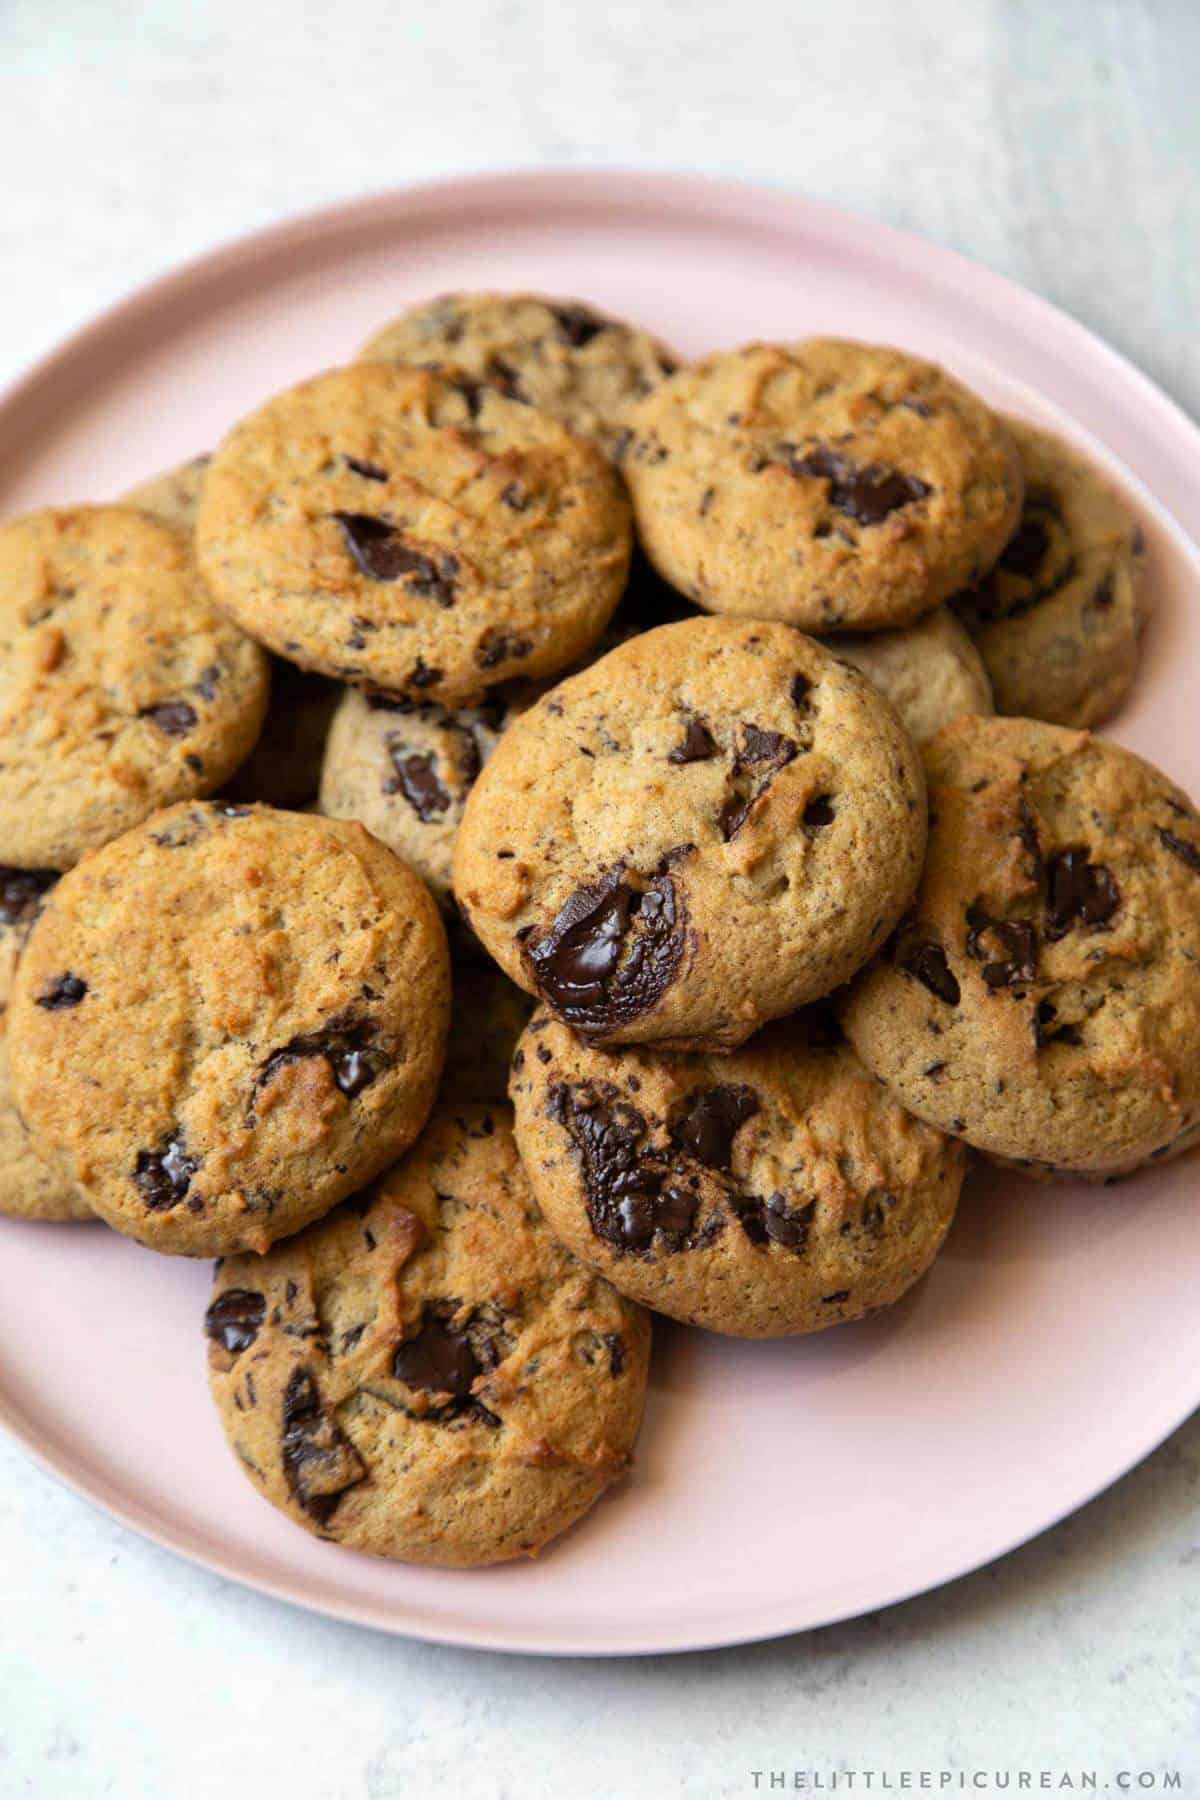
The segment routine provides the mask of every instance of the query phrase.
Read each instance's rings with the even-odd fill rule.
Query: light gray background
[[[741,174],[803,189],[950,243],[1054,299],[1128,353],[1194,413],[1200,411],[1199,8],[1189,0],[560,0],[363,0],[326,6],[289,0],[0,0],[0,382],[128,287],[227,236],[316,203],[442,173],[516,165],[611,163]],[[555,1664],[422,1647],[334,1625],[242,1591],[144,1545],[0,1445],[0,1795],[164,1797],[521,1796],[750,1795],[754,1768],[921,1768],[1097,1769],[1102,1786],[1121,1770],[1179,1768],[1185,1793],[1200,1784],[1199,1420],[1083,1514],[987,1571],[881,1615],[774,1645],[670,1660]]]

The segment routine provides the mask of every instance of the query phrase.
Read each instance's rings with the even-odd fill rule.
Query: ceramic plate
[[[949,1246],[929,1278],[892,1313],[807,1340],[752,1346],[664,1327],[635,1478],[537,1563],[469,1574],[388,1566],[314,1540],[262,1502],[235,1466],[207,1397],[201,1324],[208,1268],[152,1255],[101,1229],[4,1224],[0,1238],[0,1415],[43,1465],[135,1529],[225,1575],[312,1608],[395,1632],[469,1645],[552,1653],[672,1651],[754,1639],[833,1621],[919,1592],[997,1556],[1077,1507],[1147,1454],[1200,1402],[1200,1210],[1195,1162],[1111,1189],[1041,1188],[992,1175],[972,1178]],[[42,503],[113,497],[134,481],[213,444],[230,422],[277,388],[352,355],[370,330],[410,300],[456,286],[528,287],[581,296],[639,320],[686,355],[752,338],[830,332],[894,342],[937,358],[1003,406],[1058,427],[1101,459],[1142,517],[1150,544],[1155,614],[1141,682],[1111,734],[1200,791],[1198,561],[1185,533],[1200,531],[1200,435],[1159,391],[1102,344],[1040,300],[932,245],[790,196],[701,179],[589,172],[463,179],[348,204],[255,235],[154,284],[79,334],[0,401],[0,514]]]

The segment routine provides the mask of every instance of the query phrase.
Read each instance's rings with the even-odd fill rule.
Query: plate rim
[[[578,168],[524,166],[449,174],[344,197],[226,237],[130,289],[78,325],[0,388],[0,436],[11,411],[34,401],[95,344],[128,330],[198,284],[234,278],[251,261],[280,258],[321,238],[403,224],[403,217],[505,207],[530,194],[576,211],[628,210],[631,203],[646,214],[733,216],[742,227],[770,227],[793,240],[807,228],[821,243],[843,244],[903,266],[939,288],[970,282],[972,312],[1004,313],[1008,331],[1025,326],[1082,354],[1091,369],[1107,368],[1167,442],[1171,457],[1198,457],[1200,430],[1181,405],[1123,354],[1063,309],[982,263],[922,235],[772,182],[678,170],[598,164]],[[630,1633],[614,1643],[590,1644],[562,1630],[536,1636],[498,1624],[432,1625],[414,1611],[296,1595],[286,1581],[265,1573],[248,1573],[237,1561],[131,1501],[100,1474],[88,1475],[75,1450],[38,1436],[10,1394],[0,1389],[0,1427],[44,1473],[152,1543],[223,1578],[321,1616],[419,1641],[508,1654],[599,1658],[690,1653],[764,1641],[844,1622],[935,1590],[1005,1557],[1084,1507],[1140,1465],[1196,1412],[1200,1397],[1156,1420],[1120,1452],[1119,1467],[1097,1484],[1089,1477],[1047,1516],[980,1551],[975,1547],[932,1582],[898,1572],[895,1585],[809,1618],[799,1599],[780,1603],[788,1618],[744,1618],[701,1633],[664,1626]],[[1193,554],[1198,554],[1190,531],[1123,456],[1110,450]],[[1090,421],[1071,419],[1077,431],[1097,436]]]

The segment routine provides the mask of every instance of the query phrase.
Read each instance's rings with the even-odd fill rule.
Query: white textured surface
[[[0,381],[126,288],[225,237],[310,204],[437,174],[534,162],[695,167],[793,185],[950,243],[1050,296],[1123,349],[1194,412],[1200,409],[1200,225],[1198,215],[1200,14],[1189,0],[870,0],[869,4],[766,0],[506,0],[320,8],[299,0],[0,0],[0,268]],[[1200,1640],[1194,1603],[1200,1558],[1200,1421],[1194,1420],[1144,1466],[1078,1517],[991,1569],[887,1613],[773,1645],[672,1660],[553,1664],[410,1645],[314,1619],[216,1580],[138,1541],[0,1445],[0,1796],[314,1797],[736,1795],[753,1793],[757,1769],[913,1771],[1001,1768],[1065,1772],[1179,1769],[1185,1793],[1200,1780]]]

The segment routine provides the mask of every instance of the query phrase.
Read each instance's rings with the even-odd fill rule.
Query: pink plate
[[[1200,1402],[1200,1221],[1194,1160],[1110,1190],[1042,1189],[997,1176],[974,1177],[947,1251],[928,1280],[891,1315],[806,1340],[757,1347],[664,1328],[635,1479],[539,1563],[465,1575],[385,1565],[316,1541],[271,1510],[239,1474],[208,1402],[199,1324],[209,1281],[206,1267],[154,1257],[101,1229],[4,1225],[0,1274],[0,1415],[45,1466],[134,1528],[217,1571],[286,1599],[387,1630],[468,1645],[548,1653],[664,1652],[748,1640],[830,1622],[919,1592],[995,1557],[1079,1506],[1153,1449]],[[449,182],[342,206],[256,235],[146,289],[76,337],[0,401],[0,509],[115,495],[133,481],[212,444],[231,421],[277,387],[351,355],[370,330],[408,300],[456,286],[531,287],[584,297],[643,321],[686,355],[751,338],[830,332],[892,341],[934,355],[1002,405],[1057,426],[1093,450],[1136,506],[1150,538],[1155,612],[1142,682],[1113,734],[1200,789],[1198,559],[1183,531],[1200,532],[1200,436],[1167,399],[1109,349],[1036,297],[923,242],[787,195],[700,179],[592,172],[511,175]]]

